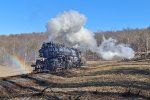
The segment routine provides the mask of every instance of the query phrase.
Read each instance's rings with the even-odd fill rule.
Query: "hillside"
[[[46,41],[50,41],[48,39],[48,34],[44,32],[42,33],[33,33],[29,34],[29,33],[20,34],[5,36],[0,36],[0,56],[1,56],[0,60],[0,64],[5,64],[5,66],[8,62],[11,63],[9,56],[17,56],[25,60],[26,63],[30,62],[34,62],[35,60],[38,56],[38,51],[41,46],[42,43]],[[150,51],[150,28],[148,27],[149,28],[141,29],[127,29],[119,31],[105,31],[107,32],[100,31],[95,33],[95,37],[98,42],[98,46],[102,41],[103,34],[107,38],[111,37],[118,40],[121,43],[129,44],[131,48],[132,48],[137,52],[143,52]],[[56,39],[58,40],[57,41],[61,43],[66,43],[64,44],[69,45],[71,44],[61,39],[61,37],[60,37]],[[92,53],[90,52],[85,52],[88,53],[84,55],[88,55]],[[89,57],[86,56],[87,60]]]
[[[147,60],[133,61],[124,62],[118,61],[89,61],[86,66],[76,69],[72,69],[67,71],[63,71],[47,73],[35,73],[15,76],[3,78],[0,79],[0,99],[10,99],[14,100],[18,99],[33,100],[48,100],[46,99],[54,100],[58,99],[57,100],[61,99],[66,100],[66,99],[71,100],[101,100],[99,99],[105,100],[103,99],[110,100],[120,100],[124,99],[129,100],[137,99],[142,100],[150,99],[150,61],[148,58]]]

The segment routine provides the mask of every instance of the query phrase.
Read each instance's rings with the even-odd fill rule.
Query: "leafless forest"
[[[27,63],[34,62],[36,58],[37,56],[38,58],[38,49],[42,46],[40,45],[44,42],[50,41],[48,39],[48,34],[44,32],[38,33],[34,32],[36,33],[31,33],[11,35],[7,36],[3,35],[0,36],[0,64],[5,64],[9,62],[8,55],[15,55],[19,56],[24,59],[25,62]],[[118,40],[119,42],[127,44],[130,44],[130,47],[134,49],[135,52],[143,52],[148,53],[150,50],[150,27],[143,29],[126,29],[119,31],[104,31],[106,32],[101,31],[94,33],[96,34],[95,37],[98,42],[98,46],[100,44],[102,40],[102,36],[105,35],[106,39],[107,38],[111,37]],[[91,59],[94,54],[89,51],[88,51],[83,54],[86,56],[88,55],[87,59]],[[65,42],[66,45],[70,45],[72,44],[65,41],[60,38],[57,38],[57,41],[63,43]]]

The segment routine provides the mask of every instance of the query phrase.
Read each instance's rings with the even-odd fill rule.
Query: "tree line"
[[[5,64],[9,62],[9,55],[17,55],[24,59],[27,62],[34,62],[35,60],[38,56],[38,51],[40,48],[43,42],[49,41],[48,40],[48,34],[45,32],[33,32],[35,33],[30,33],[16,34],[5,36],[7,35],[1,35],[0,38],[0,64]],[[139,52],[146,52],[150,51],[150,27],[143,29],[131,29],[129,28],[118,31],[101,31],[95,32],[95,37],[97,41],[98,45],[102,42],[102,39],[103,35],[107,38],[111,37],[118,40],[119,42],[127,44],[130,44],[130,47],[134,49],[134,51]],[[58,42],[68,44],[66,45],[71,45],[71,43],[67,43],[59,37],[57,40]],[[90,54],[96,55],[96,54],[89,51],[87,51],[85,55],[92,55]]]

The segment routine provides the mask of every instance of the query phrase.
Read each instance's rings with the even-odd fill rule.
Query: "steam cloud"
[[[117,40],[111,38],[107,39],[105,39],[104,35],[103,37],[103,41],[99,47],[98,48],[98,52],[101,56],[103,59],[109,60],[115,57],[124,58],[128,59],[132,59],[133,58],[135,53],[134,53],[133,49],[128,46],[129,45],[121,44],[117,44]]]
[[[79,44],[78,47],[84,49],[89,49],[94,52],[98,53],[103,59],[109,60],[115,57],[124,58],[130,59],[134,57],[134,51],[128,45],[122,44],[116,44],[117,42],[117,40],[111,38],[107,39],[104,38],[102,43],[98,47],[97,44],[96,40],[94,36],[94,33],[89,30],[85,28],[84,27],[84,26],[86,22],[86,17],[82,14],[76,11],[71,11],[73,10],[66,12],[61,13],[63,14],[58,15],[54,18],[51,19],[47,24],[47,31],[49,35],[49,39],[52,40],[53,40],[57,37],[60,36],[67,40],[68,41],[74,43]]]

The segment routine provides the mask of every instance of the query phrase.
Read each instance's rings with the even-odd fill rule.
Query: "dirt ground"
[[[32,68],[29,66],[24,66],[27,67],[28,70],[26,70],[22,68],[13,66],[12,68],[12,66],[0,65],[0,77],[4,77],[18,75],[23,74],[30,73]],[[30,68],[29,69],[29,67],[30,67]]]
[[[14,76],[8,77],[4,77],[0,79],[0,99],[3,100],[11,99],[14,100],[21,100],[19,99],[28,100],[82,100],[149,100],[150,98],[150,60],[146,59],[148,60],[130,61],[123,62],[121,61],[88,61],[86,66],[76,69],[71,69],[66,71],[62,71],[47,73],[34,73]],[[8,70],[6,69],[2,71],[1,69],[1,72],[6,73],[4,72]]]

